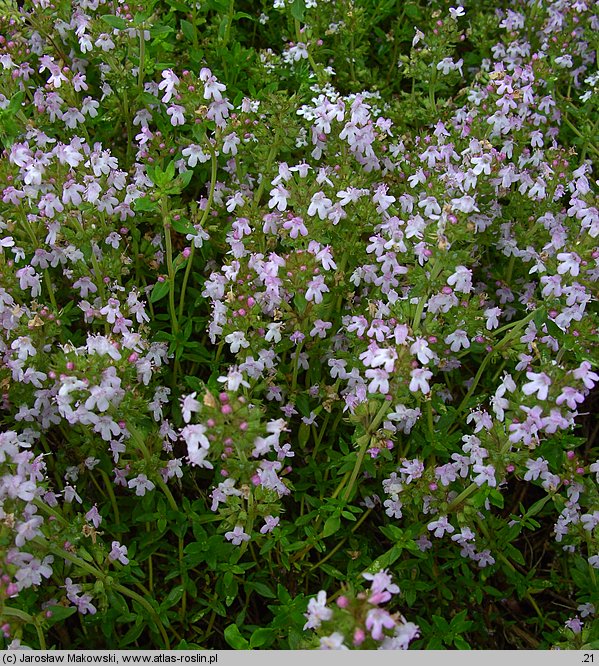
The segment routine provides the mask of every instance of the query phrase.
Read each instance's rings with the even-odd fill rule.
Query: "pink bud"
[[[338,607],[343,609],[348,607],[349,603],[348,597],[344,596],[339,596],[336,602]]]
[[[357,646],[361,645],[365,639],[365,633],[362,629],[358,628],[354,631],[353,639],[353,643],[356,647]]]

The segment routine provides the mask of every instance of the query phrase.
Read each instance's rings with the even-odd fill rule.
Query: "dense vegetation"
[[[10,2],[0,1],[0,644],[10,647],[235,649],[578,648],[599,645],[599,517],[596,373],[599,216],[596,203],[598,14],[591,0],[515,0],[511,3],[342,0],[196,0]]]

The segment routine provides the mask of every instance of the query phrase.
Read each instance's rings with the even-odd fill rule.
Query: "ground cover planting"
[[[599,442],[597,437],[599,222],[596,193],[598,6],[589,0],[517,0],[505,2],[298,0],[0,1],[0,647],[192,649],[590,649],[599,647]]]

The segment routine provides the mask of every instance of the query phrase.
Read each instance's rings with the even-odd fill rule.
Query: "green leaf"
[[[275,633],[273,629],[267,628],[259,628],[254,631],[251,636],[249,645],[250,649],[262,647],[267,642],[274,637]]]
[[[191,181],[193,177],[193,173],[192,169],[187,171],[183,172],[178,176],[178,181],[181,187],[181,190],[185,189]]]
[[[151,293],[150,297],[150,301],[153,303],[157,302],[163,298],[169,291],[169,284],[168,280],[164,280],[164,282],[157,282],[154,286]]]
[[[183,19],[181,21],[181,30],[188,41],[193,42],[197,39],[196,30],[192,23]]]
[[[51,614],[47,616],[46,625],[50,626],[65,619],[74,614],[78,609],[74,606],[66,607],[56,605],[58,606],[51,606],[46,609],[46,612]]]
[[[301,422],[299,430],[298,437],[300,448],[304,448],[310,436],[310,427]]]
[[[445,634],[443,635],[450,633],[450,627],[446,620],[442,617],[437,615],[433,615],[432,618],[433,623],[440,633]]]
[[[221,13],[228,11],[228,4],[226,0],[209,0],[207,4],[207,8]]]
[[[292,17],[300,22],[304,20],[305,9],[305,5],[304,0],[294,0],[294,1],[291,7],[291,11]]]
[[[249,649],[250,645],[248,641],[242,636],[237,625],[233,624],[227,627],[224,631],[224,636],[226,641],[233,649],[240,650],[245,650]]]
[[[277,598],[273,591],[266,584],[259,582],[249,582],[245,584],[245,587],[256,592],[261,596],[265,598],[273,599]]]
[[[162,35],[166,35],[175,31],[171,26],[162,25],[158,25],[150,28],[150,33],[152,38]]]
[[[192,568],[205,561],[207,548],[205,542],[194,542],[187,545],[184,550],[185,556],[184,560],[188,568]]]
[[[368,568],[368,572],[374,574],[388,567],[396,561],[400,556],[404,548],[404,544],[396,544],[382,555],[372,562],[372,563]]]
[[[166,609],[170,608],[179,602],[182,597],[184,589],[183,585],[178,585],[172,588],[168,595],[160,605],[161,609]]]
[[[157,202],[153,201],[148,197],[142,197],[135,200],[133,204],[134,210],[137,212],[148,212],[153,211],[157,209]]]
[[[322,533],[322,538],[326,538],[332,535],[337,532],[341,524],[341,520],[339,514],[334,514],[325,521]]]
[[[144,629],[144,625],[143,616],[138,616],[136,623],[125,635],[119,642],[119,647],[123,647],[137,640],[143,631]]]
[[[533,319],[535,326],[539,329],[541,328],[547,319],[547,314],[545,308],[542,307],[537,309],[534,315]]]
[[[523,566],[525,565],[525,560],[522,554],[513,545],[508,543],[504,547],[506,556],[508,557],[517,563]]]
[[[310,405],[309,400],[306,394],[301,393],[296,397],[295,405],[300,412],[301,415],[304,416],[309,417],[310,413]]]
[[[16,113],[20,108],[25,97],[25,92],[17,92],[11,99],[7,109],[9,113]]]
[[[298,312],[301,316],[305,311],[307,306],[307,302],[306,298],[302,295],[297,292],[294,297],[294,304]]]
[[[488,496],[490,501],[492,505],[502,509],[504,505],[504,498],[501,492],[494,488],[490,488]]]
[[[112,15],[104,15],[100,18],[107,24],[116,29],[121,30],[125,29],[127,26],[127,22],[122,18]]]

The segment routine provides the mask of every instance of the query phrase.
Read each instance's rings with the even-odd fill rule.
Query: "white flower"
[[[210,159],[210,155],[205,153],[200,146],[194,144],[190,144],[187,148],[183,149],[182,155],[187,158],[187,162],[189,167],[194,168],[198,163],[205,163]]]
[[[454,532],[455,528],[449,523],[446,516],[442,516],[437,520],[430,522],[427,527],[429,531],[434,531],[434,537],[440,538],[446,533],[450,534]]]
[[[242,542],[250,540],[250,536],[244,532],[242,525],[236,525],[232,531],[225,533],[225,538],[230,541],[236,546],[240,545]]]
[[[186,396],[181,399],[181,406],[183,418],[184,422],[188,424],[191,418],[191,414],[195,412],[199,412],[200,408],[200,404],[196,397],[197,393],[193,392],[192,394]]]
[[[303,628],[304,630],[319,627],[322,621],[328,621],[332,616],[332,610],[326,607],[326,591],[320,590],[316,598],[311,598],[308,604],[307,613],[304,614],[308,620]]]
[[[416,339],[410,348],[410,352],[416,355],[420,363],[424,365],[428,364],[431,360],[435,358],[435,353],[431,351],[428,345],[428,342],[422,338],[416,338]]]
[[[335,632],[329,636],[321,637],[320,640],[320,649],[325,650],[348,650],[349,648],[344,645],[344,637],[340,632]]]
[[[430,388],[428,381],[432,378],[433,374],[432,372],[424,368],[419,368],[411,371],[411,379],[409,387],[410,391],[414,393],[420,390],[424,394],[430,393]]]
[[[526,375],[530,382],[522,386],[522,392],[526,395],[531,395],[536,392],[538,400],[546,400],[548,395],[548,390],[552,383],[550,377],[544,373],[539,373],[527,372]]]
[[[155,488],[155,484],[149,480],[145,474],[141,474],[136,477],[128,481],[128,488],[135,488],[136,495],[141,496],[145,495],[146,491],[150,491]]]
[[[469,293],[472,289],[472,271],[464,266],[460,265],[457,266],[455,271],[447,280],[448,285],[452,286],[456,292]]]
[[[332,205],[332,201],[322,192],[317,192],[312,197],[310,205],[308,209],[308,215],[313,216],[317,213],[321,221],[325,219]]]
[[[233,354],[239,352],[240,348],[245,348],[249,347],[250,343],[246,339],[244,333],[240,331],[237,331],[230,334],[225,337],[225,341],[230,345],[230,349]]]

